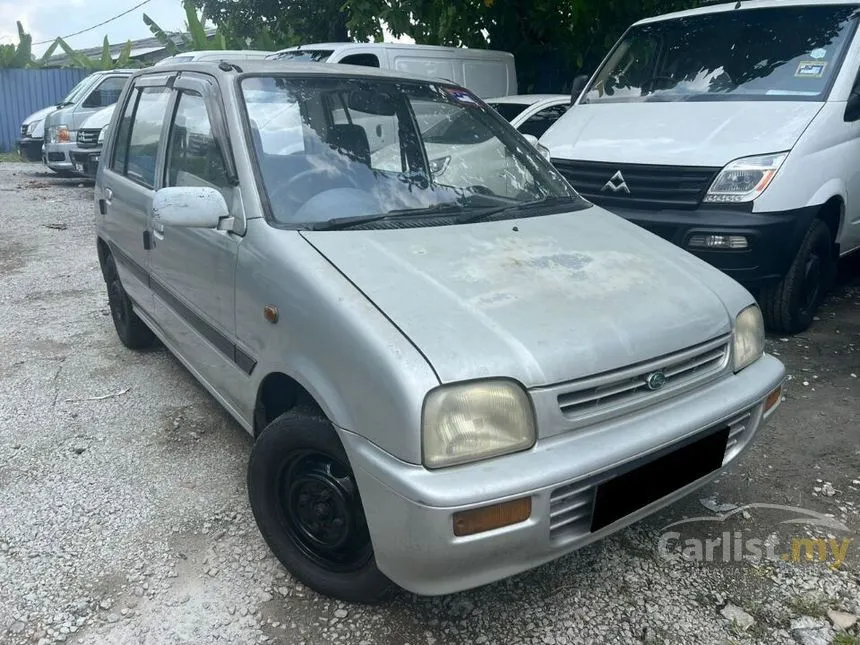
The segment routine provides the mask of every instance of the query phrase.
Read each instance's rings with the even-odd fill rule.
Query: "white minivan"
[[[514,56],[508,52],[490,50],[396,43],[322,43],[304,45],[281,50],[270,55],[269,59],[302,62],[323,62],[376,67],[450,81],[467,88],[482,98],[507,96],[518,93]]]
[[[835,270],[836,258],[860,248],[860,41],[857,31],[860,2],[840,0],[752,0],[704,7],[643,20],[629,27],[592,77],[574,81],[573,106],[540,140],[550,150],[554,164],[582,195],[680,246],[728,273],[757,294],[770,329],[794,334],[808,327]]]

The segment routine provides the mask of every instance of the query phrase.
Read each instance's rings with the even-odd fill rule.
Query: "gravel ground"
[[[468,643],[747,643],[860,644],[860,628],[852,621],[860,612],[860,541],[849,546],[845,563],[762,561],[703,563],[660,557],[657,545],[667,523],[756,503],[787,505],[831,515],[846,527],[824,530],[837,540],[857,538],[860,521],[860,433],[857,429],[860,362],[860,269],[851,265],[810,332],[790,339],[769,338],[769,345],[787,364],[792,377],[784,405],[745,458],[721,481],[628,530],[538,570],[478,590],[442,598],[419,598],[403,593],[383,607],[348,606],[320,597],[292,579],[270,554],[255,527],[246,499],[245,468],[252,441],[163,347],[139,355],[124,349],[115,336],[95,255],[91,187],[56,178],[35,165],[0,163],[0,283],[0,642],[8,645],[61,642],[171,645],[175,643],[327,643],[421,645]],[[702,538],[730,529],[757,538],[802,536],[815,527],[781,523],[786,512],[758,507],[743,510],[724,523],[685,525],[686,535]]]

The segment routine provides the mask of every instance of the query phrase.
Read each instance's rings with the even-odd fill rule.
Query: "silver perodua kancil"
[[[711,480],[740,455],[779,403],[785,368],[765,354],[761,315],[748,291],[706,263],[580,198],[531,144],[473,94],[455,85],[366,68],[275,62],[236,61],[207,64],[173,64],[136,73],[121,96],[101,156],[96,182],[97,246],[116,331],[127,348],[141,348],[159,338],[255,439],[247,477],[251,505],[264,539],[292,574],[316,590],[345,600],[373,601],[397,584],[418,594],[444,594],[480,585],[538,566],[626,526]],[[432,138],[443,120],[449,122],[444,143]]]

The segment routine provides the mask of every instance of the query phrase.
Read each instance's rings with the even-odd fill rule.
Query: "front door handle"
[[[106,188],[104,192],[104,200],[106,205],[110,205],[111,203],[112,198],[113,194],[112,190],[110,188]]]

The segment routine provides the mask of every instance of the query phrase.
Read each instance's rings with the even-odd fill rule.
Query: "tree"
[[[127,41],[115,62],[112,57],[110,51],[110,46],[107,36],[104,36],[101,58],[92,58],[70,47],[62,38],[58,37],[43,57],[44,62],[58,45],[68,57],[71,64],[67,66],[87,69],[93,71],[108,70],[133,66],[131,62],[131,41]]]

